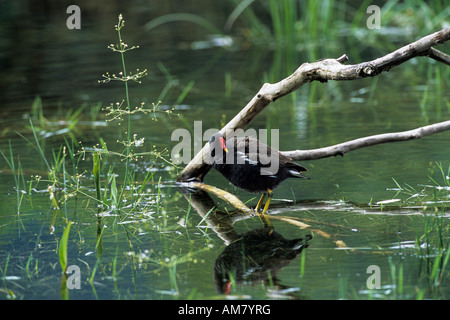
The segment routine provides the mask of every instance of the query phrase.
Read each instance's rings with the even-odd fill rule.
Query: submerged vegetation
[[[8,194],[8,202],[14,202],[14,214],[6,216],[0,225],[0,235],[5,238],[0,249],[0,299],[52,298],[67,299],[88,298],[143,299],[179,298],[183,299],[224,298],[203,283],[213,283],[212,265],[223,249],[229,234],[222,232],[210,220],[233,212],[222,212],[216,202],[200,217],[196,217],[193,195],[175,186],[177,167],[170,158],[167,144],[157,142],[158,136],[143,136],[136,123],[152,126],[161,121],[169,129],[179,122],[184,126],[190,126],[186,117],[161,101],[172,94],[175,106],[180,106],[194,91],[194,80],[189,79],[179,92],[172,90],[180,84],[162,61],[156,64],[165,84],[155,102],[139,101],[132,90],[152,76],[146,67],[131,73],[127,61],[128,53],[140,46],[127,44],[125,21],[121,14],[115,27],[118,43],[106,47],[118,56],[119,72],[105,72],[99,81],[104,86],[119,84],[124,98],[105,106],[101,103],[46,114],[43,99],[36,97],[19,136],[32,150],[34,166],[25,165],[13,141],[0,151],[1,174],[9,177],[14,191]],[[276,275],[267,271],[267,282],[231,286],[234,298],[303,298],[303,289],[314,298],[322,296],[310,289],[320,287],[315,281],[333,288],[333,298],[366,299],[447,299],[450,294],[449,263],[450,253],[449,214],[450,192],[450,162],[430,164],[430,176],[423,175],[423,184],[411,184],[393,177],[395,187],[385,189],[393,195],[391,199],[371,202],[367,205],[344,201],[339,193],[322,207],[320,200],[308,207],[310,202],[279,206],[279,210],[291,210],[275,222],[283,222],[289,237],[298,238],[298,231],[313,233],[312,246],[322,250],[305,249],[287,269],[286,284],[280,285]],[[265,46],[274,52],[263,81],[276,81],[290,73],[304,60],[313,61],[343,51],[341,41],[363,41],[363,46],[383,55],[401,39],[418,36],[441,28],[448,20],[450,8],[442,1],[427,3],[420,1],[387,1],[382,8],[382,21],[388,28],[372,33],[362,26],[369,0],[358,6],[336,1],[260,1],[230,1],[232,7],[223,27],[196,14],[174,14],[164,15],[147,23],[146,30],[150,31],[167,23],[194,23],[214,35],[240,37],[241,46]],[[449,70],[436,69],[434,65],[418,66],[428,78],[420,80],[426,88],[415,92],[415,107],[425,122],[446,116],[450,110],[450,102],[446,92]],[[318,132],[318,113],[323,101],[334,103],[342,98],[342,89],[331,83],[324,85],[312,83],[306,90],[292,94],[291,114],[307,114],[311,132]],[[341,253],[352,259],[356,250],[366,265],[379,264],[383,269],[380,288],[367,289],[363,269],[350,269],[344,273]],[[369,107],[375,110],[378,81],[375,77],[370,84],[354,93],[354,102],[363,94]],[[222,78],[227,103],[240,88],[240,79],[227,69]],[[79,267],[81,290],[75,288],[67,268],[72,265]],[[260,226],[253,219],[243,219],[236,233]],[[273,107],[265,124],[269,128],[276,125],[278,106]],[[345,46],[354,61],[360,61],[360,46]],[[336,248],[332,240],[335,235],[344,238],[347,248]],[[102,136],[99,129],[115,126],[114,138]],[[364,249],[354,240],[355,234],[365,239]],[[266,53],[260,50],[255,62],[264,61]],[[216,123],[225,121],[225,113],[217,115]],[[328,262],[335,263],[332,269],[323,269]],[[321,270],[320,282],[313,270]],[[415,77],[410,80],[416,85],[420,82]],[[380,117],[373,111],[375,122]],[[57,140],[57,148],[49,142]],[[229,277],[234,280],[236,275],[230,272]],[[203,110],[202,117],[211,115]]]

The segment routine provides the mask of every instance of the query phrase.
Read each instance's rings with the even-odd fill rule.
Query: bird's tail
[[[290,172],[288,173],[290,173],[292,177],[307,179],[309,180],[311,178],[305,175],[300,171],[297,171],[292,169],[288,171]]]

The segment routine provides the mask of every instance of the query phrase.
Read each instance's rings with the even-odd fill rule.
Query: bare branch
[[[384,143],[404,141],[416,139],[448,130],[450,130],[450,120],[422,127],[407,131],[392,133],[387,133],[360,138],[332,146],[317,149],[307,150],[301,150],[281,152],[283,154],[297,161],[302,160],[311,160],[341,155],[342,156],[347,152],[366,147]]]
[[[430,48],[426,55],[431,58],[450,66],[450,56],[434,48]]]
[[[265,83],[259,91],[245,107],[226,125],[222,128],[221,133],[226,137],[227,131],[241,128],[245,129],[258,114],[273,101],[294,91],[309,82],[316,81],[325,82],[329,80],[351,80],[375,76],[396,66],[416,56],[427,56],[436,60],[446,63],[448,56],[433,48],[434,46],[444,43],[450,39],[450,28],[446,28],[424,37],[393,52],[371,61],[353,65],[343,65],[349,58],[345,55],[335,59],[326,59],[311,63],[304,63],[291,75],[277,83],[273,84]],[[202,161],[209,152],[209,147],[207,143],[203,148],[185,168],[179,176],[178,181],[202,181],[205,175],[211,167]]]
[[[194,188],[210,192],[214,194],[223,200],[233,205],[237,209],[251,216],[255,216],[255,212],[249,208],[238,198],[234,195],[226,191],[216,187],[202,183],[196,182],[192,182],[188,183],[184,183],[179,185],[185,188]]]

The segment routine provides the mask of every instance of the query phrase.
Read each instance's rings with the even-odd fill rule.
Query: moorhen
[[[262,212],[263,222],[267,225],[272,226],[265,215],[270,203],[272,196],[272,191],[282,182],[286,179],[292,177],[310,179],[301,173],[308,170],[296,163],[290,158],[281,154],[278,150],[274,149],[252,137],[247,136],[243,137],[233,137],[225,141],[223,136],[220,132],[213,135],[209,142],[211,159],[210,160],[213,167],[217,170],[230,182],[236,186],[250,193],[263,193],[256,206],[255,211],[259,214],[266,193],[269,195]]]
[[[261,280],[265,282],[269,280],[276,285],[278,281],[277,275],[281,268],[287,265],[304,249],[308,247],[308,241],[312,239],[311,235],[306,235],[304,239],[300,238],[290,240],[286,239],[280,234],[274,231],[272,232],[265,228],[250,231],[242,234],[228,246],[224,250],[217,258],[214,265],[214,281],[218,292],[221,293],[229,294],[231,290],[231,281],[230,274],[234,275],[235,284],[241,283],[249,281],[254,282]]]

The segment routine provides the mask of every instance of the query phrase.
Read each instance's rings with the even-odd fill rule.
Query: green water
[[[143,191],[142,202],[130,211],[126,202],[122,211],[106,210],[98,214],[92,170],[92,152],[75,164],[68,157],[65,165],[68,174],[80,173],[81,192],[59,205],[53,233],[50,228],[54,213],[47,187],[48,169],[43,158],[36,149],[29,118],[33,120],[46,159],[52,165],[55,153],[72,138],[67,132],[69,112],[85,106],[72,133],[73,138],[88,149],[104,140],[112,151],[122,152],[124,147],[115,141],[125,139],[125,125],[106,121],[107,117],[96,106],[105,106],[125,98],[121,83],[97,84],[104,72],[120,72],[120,57],[105,48],[118,37],[113,28],[119,13],[123,13],[127,22],[123,35],[127,43],[141,46],[126,55],[128,70],[147,68],[149,75],[130,87],[132,104],[161,102],[162,108],[172,108],[181,116],[158,114],[155,122],[150,115],[136,114],[132,119],[132,131],[138,138],[145,137],[144,151],[171,149],[177,144],[169,139],[174,129],[184,128],[193,133],[194,121],[202,121],[203,130],[220,127],[234,116],[248,102],[267,79],[280,79],[311,58],[307,53],[284,47],[275,51],[245,38],[245,27],[232,29],[232,46],[217,45],[210,39],[221,40],[194,24],[166,24],[146,33],[143,27],[151,19],[170,12],[193,12],[222,26],[234,6],[213,4],[196,7],[168,2],[158,7],[135,1],[125,7],[82,6],[82,30],[67,30],[65,8],[43,8],[33,14],[27,13],[26,5],[8,6],[3,20],[2,55],[2,101],[0,124],[0,149],[9,159],[11,143],[16,172],[1,157],[0,165],[0,299],[94,299],[223,299],[227,298],[264,299],[448,299],[450,292],[448,266],[435,283],[434,267],[444,262],[448,248],[448,177],[442,175],[438,165],[447,173],[450,163],[450,134],[446,132],[417,140],[376,146],[351,152],[342,157],[302,162],[312,180],[288,180],[275,190],[269,213],[276,233],[288,240],[313,236],[305,249],[295,255],[274,262],[255,279],[238,279],[237,271],[227,296],[216,288],[213,266],[227,246],[239,236],[263,228],[259,219],[236,214],[232,225],[222,212],[233,208],[213,196],[200,200],[174,183],[183,165],[176,168],[166,162],[145,157],[133,164],[137,184],[142,183],[148,171],[155,172]],[[272,104],[255,119],[251,127],[257,129],[279,129],[281,150],[318,148],[369,135],[406,130],[449,119],[448,67],[420,58],[404,64],[374,79],[310,84]],[[69,219],[72,223],[68,243],[68,264],[78,267],[80,288],[61,289],[62,274],[58,252],[62,235]],[[347,52],[354,63],[380,56],[390,50],[362,48],[367,56],[353,57],[349,36],[332,40],[327,55],[335,58]],[[257,198],[228,184],[216,171],[209,171],[204,182],[231,191],[250,206],[256,205]],[[110,188],[106,181],[109,168],[114,171],[120,189],[125,163],[113,155],[102,158],[102,186]],[[42,98],[45,126],[39,126],[39,117],[33,118],[31,106],[37,95]],[[369,288],[370,266],[379,266],[379,288]],[[181,103],[176,103],[181,93],[193,80],[195,84]],[[175,80],[169,86],[164,66]],[[38,184],[29,182],[37,175],[43,178]],[[19,184],[14,179],[20,164]],[[392,199],[400,201],[383,204],[378,202]],[[240,257],[229,260],[231,264],[241,261]],[[416,39],[399,40],[400,45]],[[295,56],[292,66],[285,62]],[[396,181],[404,190],[399,193]],[[249,264],[243,270],[250,273]]]

